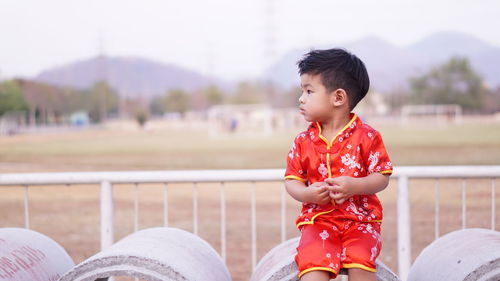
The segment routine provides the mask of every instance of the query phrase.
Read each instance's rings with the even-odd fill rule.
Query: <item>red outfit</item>
[[[380,251],[379,231],[382,218],[382,207],[377,195],[355,195],[339,205],[330,204],[320,205],[309,203],[303,203],[302,211],[295,222],[303,234],[298,249],[297,262],[301,275],[312,270],[327,270],[337,275],[339,262],[345,268],[356,267],[375,272],[375,259]],[[294,179],[302,181],[308,185],[318,182],[323,182],[327,178],[333,178],[341,176],[364,177],[372,173],[392,174],[392,165],[386,151],[380,134],[370,126],[363,123],[357,115],[351,112],[351,120],[331,142],[321,135],[321,124],[312,122],[307,131],[300,133],[295,139],[292,147],[288,155],[285,179]],[[324,255],[317,249],[320,245],[323,250],[327,249],[331,255],[339,255],[342,251],[346,253],[346,259],[342,260],[317,263],[318,259],[313,256]],[[369,230],[378,234],[363,235],[362,243],[354,246],[350,241],[358,240],[360,232],[350,228],[358,229],[362,225],[369,225]],[[322,238],[327,235],[331,237],[329,242]],[[317,241],[318,245],[312,246],[311,241]],[[372,261],[366,260],[376,254]],[[336,245],[327,247],[322,245]]]

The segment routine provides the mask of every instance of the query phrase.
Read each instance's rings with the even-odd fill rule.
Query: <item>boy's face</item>
[[[321,80],[321,75],[302,74],[301,77],[301,82],[302,94],[299,99],[299,109],[305,120],[309,122],[321,122],[329,120],[332,115],[334,107],[332,103],[332,96],[324,86]]]

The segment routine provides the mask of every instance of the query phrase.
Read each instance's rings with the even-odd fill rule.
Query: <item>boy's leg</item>
[[[328,281],[330,280],[330,276],[329,272],[325,271],[310,271],[312,272],[305,273],[300,279],[300,281]]]
[[[337,232],[333,230],[331,223],[318,220],[314,224],[308,225],[304,225],[301,230],[301,238],[297,250],[297,254],[295,259],[299,272],[299,277],[301,281],[306,280],[329,280],[329,277],[335,277],[338,273],[340,269],[340,263],[341,241]],[[326,276],[326,279],[322,279],[322,276]]]
[[[380,223],[371,223],[353,222],[344,233],[342,240],[343,245],[342,262],[342,267],[349,269],[349,277],[352,268],[374,273],[376,272],[376,266],[375,261],[379,254],[381,249],[380,232]],[[354,270],[355,274],[359,270]]]
[[[351,281],[377,281],[376,274],[375,272],[372,272],[357,268],[352,268],[348,270],[348,280]]]

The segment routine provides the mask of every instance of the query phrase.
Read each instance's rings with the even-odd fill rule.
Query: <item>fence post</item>
[[[408,190],[408,176],[401,175],[398,180],[397,201],[397,207],[398,251],[398,270],[401,280],[406,281],[408,276],[409,270],[411,263],[411,229],[410,204],[410,200]]]
[[[26,184],[24,187],[24,207],[25,223],[24,227],[27,229],[31,228],[30,227],[30,220],[29,201],[29,188]]]
[[[111,183],[107,181],[103,181],[101,184],[100,205],[101,209],[101,250],[104,250],[113,244],[113,235],[114,237],[113,228],[113,194],[112,187]]]

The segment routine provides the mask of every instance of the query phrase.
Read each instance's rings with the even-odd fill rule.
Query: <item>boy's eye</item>
[[[306,94],[311,94],[313,92],[310,90],[305,91],[308,93]]]

